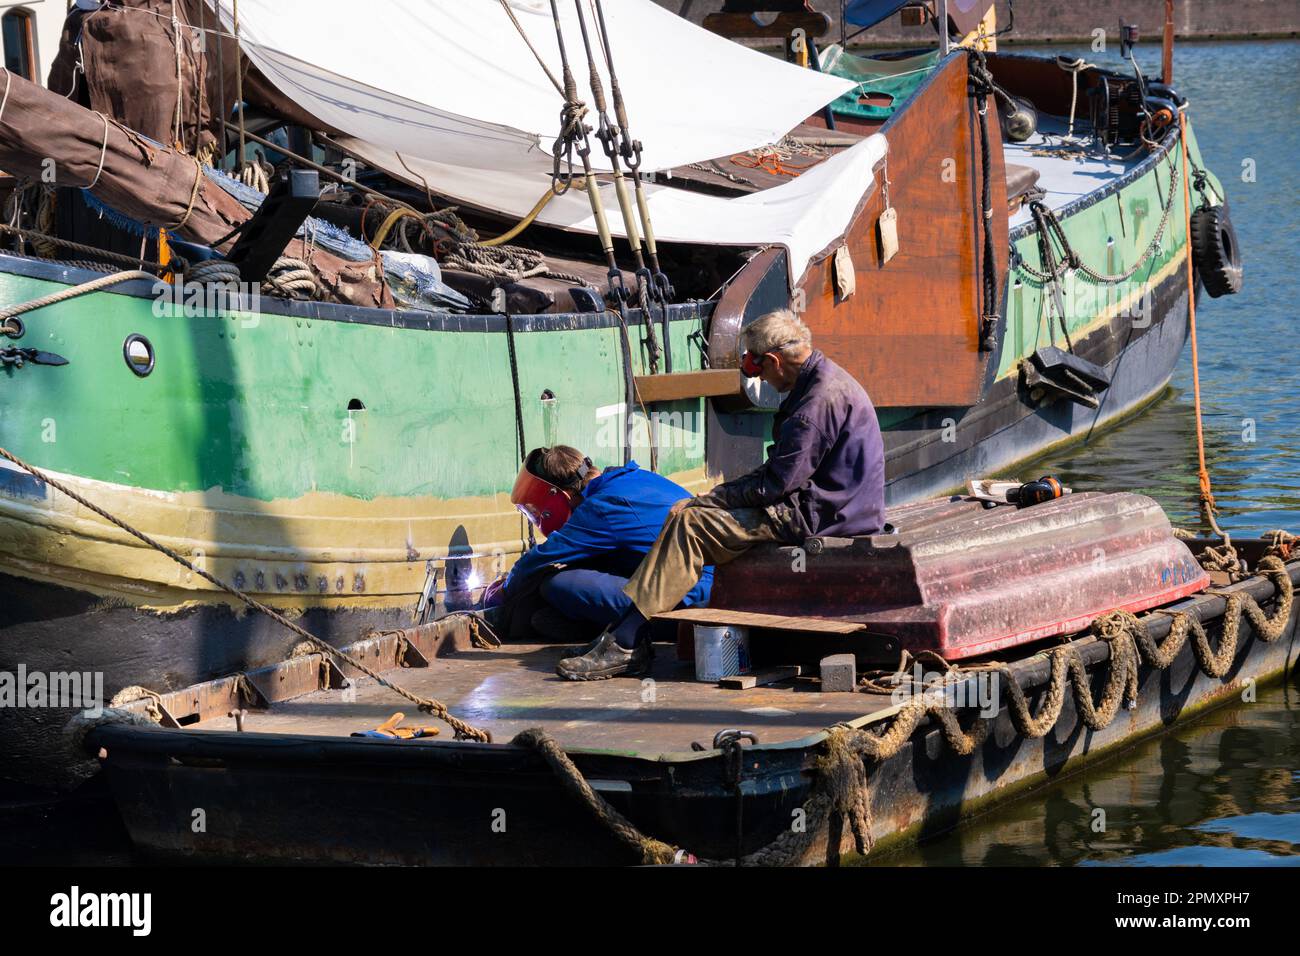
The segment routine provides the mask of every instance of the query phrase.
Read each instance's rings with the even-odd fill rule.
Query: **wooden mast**
[[[1174,0],[1165,0],[1165,15],[1163,37],[1162,64],[1162,82],[1167,85],[1172,84],[1173,78],[1174,17]]]

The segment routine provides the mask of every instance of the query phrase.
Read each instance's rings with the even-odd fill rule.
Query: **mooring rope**
[[[1215,517],[1217,511],[1208,470],[1204,445],[1196,315],[1196,294],[1192,252],[1190,246],[1192,232],[1191,227],[1190,185],[1187,177],[1183,178],[1185,225],[1185,236],[1188,247],[1186,268],[1190,340],[1198,458],[1198,474],[1200,503],[1203,521],[1213,531],[1227,543],[1231,543],[1229,535],[1220,528]],[[1180,108],[1178,115],[1182,156],[1184,170],[1189,167],[1189,157],[1185,108]]]
[[[0,232],[11,234],[33,243],[47,243],[74,251],[103,258],[126,266],[144,268],[154,272],[159,272],[172,268],[167,265],[101,249],[95,246],[70,241],[39,230],[29,230],[5,223],[0,223]],[[178,261],[175,256],[172,261]]]
[[[453,728],[456,738],[492,742],[490,732],[475,727],[455,717],[443,703],[434,698],[421,697],[388,679],[359,660],[315,636],[273,609],[195,565],[176,552],[86,499],[81,495],[22,460],[1,446],[0,456],[10,461],[39,480],[54,488],[128,534],[136,538],[245,604],[252,609],[266,615],[324,652],[349,665],[415,705],[422,711],[433,715]]]
[[[140,279],[157,282],[157,276],[142,270],[129,270],[100,277],[26,302],[0,309],[0,326],[4,325],[11,319],[28,312],[73,299],[129,280]]]

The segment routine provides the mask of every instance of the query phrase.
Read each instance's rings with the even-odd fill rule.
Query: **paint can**
[[[738,626],[715,626],[695,625],[694,630],[694,648],[696,681],[716,682],[725,677],[747,674],[751,671],[748,628]]]

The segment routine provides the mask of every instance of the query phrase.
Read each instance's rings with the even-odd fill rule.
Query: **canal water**
[[[1246,262],[1245,289],[1238,297],[1200,300],[1199,323],[1206,448],[1223,526],[1236,536],[1253,536],[1277,527],[1300,531],[1300,369],[1295,346],[1300,267],[1300,41],[1184,44],[1177,51],[1175,84],[1192,102],[1190,114],[1209,166],[1224,180]],[[1300,690],[1294,682],[1260,690],[1257,701],[1220,709],[1173,733],[1149,740],[1099,766],[989,813],[926,845],[871,861],[879,865],[999,865],[1292,865],[1300,863]],[[1022,470],[1025,477],[1054,473],[1075,489],[1134,489],[1159,499],[1177,525],[1196,526],[1197,481],[1190,355],[1185,354],[1167,393],[1136,419]],[[0,801],[0,862],[123,865],[134,859],[114,813],[93,800],[53,808]],[[1158,70],[1158,49],[1149,44],[1138,60],[1151,76]],[[1074,52],[1098,64],[1118,64],[1118,57],[1081,48]]]
[[[1208,165],[1223,182],[1245,261],[1244,289],[1237,295],[1214,299],[1202,295],[1197,309],[1205,446],[1221,524],[1229,533],[1254,537],[1273,528],[1300,530],[1300,365],[1295,344],[1300,313],[1300,53],[1300,41],[1182,44],[1176,51],[1174,87],[1190,100],[1189,116]],[[1176,524],[1195,528],[1199,507],[1190,349],[1186,349],[1166,395],[1136,419],[1025,468],[1027,478],[1051,472],[1074,488],[1130,489],[1158,499]],[[1117,55],[1096,54],[1082,47],[1072,52],[1100,65],[1121,68]],[[1159,73],[1157,44],[1137,58],[1146,73]]]
[[[1300,275],[1300,41],[1182,44],[1176,51],[1174,86],[1191,100],[1189,116],[1210,168],[1223,180],[1245,259],[1245,286],[1238,296],[1199,300],[1198,329],[1206,451],[1222,527],[1237,537],[1253,537],[1278,527],[1300,532],[1300,360],[1296,344]],[[1300,683],[1290,682],[1259,691],[1258,699],[1213,712],[1177,732],[1149,740],[1097,767],[993,811],[926,845],[875,860],[876,865],[1300,865]],[[1177,525],[1197,527],[1198,489],[1190,349],[1186,350],[1166,395],[1137,418],[1023,469],[1024,479],[1052,473],[1073,489],[1138,490],[1159,500]],[[1137,59],[1148,76],[1158,73],[1159,44],[1151,44]],[[1100,65],[1118,66],[1119,58],[1079,47],[1074,53]]]

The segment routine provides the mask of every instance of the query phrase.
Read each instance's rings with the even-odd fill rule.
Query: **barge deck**
[[[834,863],[934,836],[989,806],[1081,768],[1198,713],[1248,696],[1252,687],[1294,671],[1300,653],[1294,585],[1300,584],[1300,559],[1267,563],[1264,541],[1237,546],[1254,573],[1232,584],[1216,571],[1216,587],[1128,621],[1138,631],[1098,629],[1020,649],[1000,661],[964,661],[942,686],[943,696],[818,692],[796,680],[735,692],[699,683],[663,644],[649,680],[617,680],[579,687],[561,683],[548,672],[562,650],[528,643],[486,648],[473,618],[462,616],[373,637],[349,648],[353,656],[418,696],[433,691],[459,717],[493,733],[493,744],[453,740],[447,728],[431,740],[355,738],[404,710],[409,724],[427,723],[378,684],[309,652],[264,669],[130,702],[87,734],[134,842],[147,853],[196,860],[279,860],[389,864],[596,864],[680,861]],[[975,714],[991,675],[997,675],[995,707]]]

